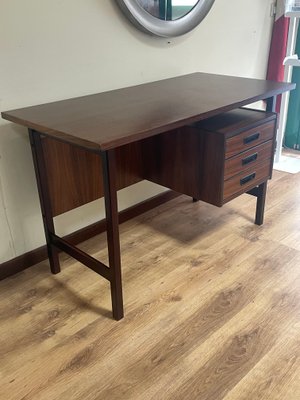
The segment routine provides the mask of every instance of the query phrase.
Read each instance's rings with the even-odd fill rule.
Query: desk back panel
[[[53,214],[55,216],[95,200],[104,196],[102,173],[102,163],[100,155],[75,146],[52,139],[48,137],[43,137],[42,144],[46,167],[49,190]],[[142,158],[140,147],[140,142],[119,147],[115,150],[116,154],[117,177],[116,178],[117,190],[127,187],[142,180]]]

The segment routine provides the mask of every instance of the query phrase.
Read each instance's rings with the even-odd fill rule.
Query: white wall
[[[183,37],[170,40],[150,37],[138,31],[128,23],[112,0],[0,0],[0,111],[12,109],[117,88],[197,71],[261,78],[265,76],[272,21],[270,14],[270,0],[216,0],[212,10],[198,28]],[[0,119],[0,263],[44,244],[44,240],[35,180],[26,129]],[[66,233],[98,218],[103,215],[103,208],[99,202],[95,202],[56,219],[59,233]],[[125,207],[159,192],[161,188],[151,184],[141,183],[133,190],[129,188],[123,191],[120,197],[120,208]]]

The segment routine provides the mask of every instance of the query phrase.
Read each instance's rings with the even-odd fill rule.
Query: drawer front
[[[274,134],[274,130],[275,120],[263,124],[256,127],[245,131],[237,135],[227,139],[226,142],[225,159],[236,155],[241,152],[248,150],[250,148],[255,146],[273,138]]]
[[[247,151],[240,153],[240,154],[225,161],[224,178],[226,180],[238,173],[241,173],[250,168],[255,168],[257,164],[259,164],[264,161],[272,158],[273,142],[274,141],[270,140],[265,143],[254,147]]]
[[[266,179],[270,177],[271,169],[271,164],[272,160],[270,159],[264,161],[252,168],[249,168],[241,173],[236,175],[224,182],[223,197],[224,201],[249,190],[252,186],[253,187],[262,182],[264,178]]]

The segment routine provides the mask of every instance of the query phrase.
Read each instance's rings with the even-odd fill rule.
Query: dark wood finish
[[[167,187],[171,189],[217,206],[221,206],[233,198],[266,180],[271,177],[273,140],[275,133],[276,115],[255,110],[249,110],[239,109],[222,114],[222,118],[214,117],[199,123],[156,136],[143,141],[143,149],[144,177],[149,180]],[[255,132],[260,132],[261,134],[258,140],[242,146],[243,140]],[[226,145],[228,141],[232,141],[235,152],[233,157],[226,159]],[[254,178],[241,185],[239,181],[254,173],[256,174]],[[248,158],[254,154],[258,155],[251,163],[246,163]],[[260,145],[254,146],[257,141]]]
[[[240,193],[235,182],[224,181],[224,157],[234,156],[252,145],[272,138],[275,116],[247,111],[249,115],[261,115],[254,124],[247,122],[248,132],[245,128],[245,119],[240,117],[235,130],[232,123],[227,124],[228,133],[217,131],[217,136],[204,134],[206,128],[186,126],[259,100],[265,99],[294,88],[296,84],[271,82],[251,79],[197,73],[139,86],[2,113],[3,118],[28,127],[30,132],[51,269],[55,273],[59,272],[58,248],[62,249],[93,269],[110,280],[113,314],[116,321],[123,317],[123,307],[117,201],[118,179],[117,148],[135,143],[138,148],[138,158],[126,151],[121,151],[121,156],[129,154],[129,164],[134,166],[132,173],[133,181],[142,177],[136,175],[136,168],[151,180],[198,199],[205,198],[205,189],[212,197],[212,203],[219,205]],[[109,261],[109,275],[106,267],[67,242],[55,235],[52,216],[90,201],[100,194],[104,191]],[[249,172],[248,176],[238,177],[242,187],[251,190],[251,185],[258,185],[266,172],[264,165],[258,164],[256,170],[261,172]],[[124,172],[124,186],[131,184],[130,174],[127,170],[128,158],[121,158],[120,176]],[[40,140],[42,135],[81,148],[80,150],[60,147],[56,144],[49,144],[49,139]],[[213,167],[208,159],[207,148],[213,155],[213,144],[216,162]],[[243,147],[234,144],[238,136],[243,139]],[[103,190],[96,177],[103,173]],[[223,121],[226,116],[234,119],[234,113],[219,116]],[[89,157],[82,149],[96,153],[94,157]],[[208,182],[210,167],[215,181]],[[262,134],[253,132],[257,127],[262,128]],[[59,199],[66,186],[67,196]],[[266,167],[270,172],[272,163],[268,160]],[[102,170],[97,159],[98,155],[102,160]],[[259,118],[265,119],[262,124]]]
[[[58,215],[104,196],[104,192],[102,176],[102,167],[101,160],[98,154],[53,139],[44,137],[42,142],[50,194],[53,213],[54,216]],[[142,180],[142,161],[140,147],[140,143],[139,142],[119,147],[116,151],[116,185],[118,190],[138,182]]]
[[[174,130],[142,141],[142,145],[144,172],[144,178],[148,180],[184,194],[188,195],[195,198],[199,198],[200,170],[200,160],[202,156],[201,151],[202,148],[200,135],[195,135],[193,131],[186,127],[180,129]]]
[[[61,238],[56,235],[51,235],[51,240],[57,248],[65,252],[92,270],[108,280],[111,280],[111,269],[101,262],[90,256],[74,246],[66,240]]]
[[[202,131],[199,127],[191,127],[196,134],[201,136],[202,140],[202,152],[203,156],[200,160],[201,180],[198,197],[201,200],[220,207],[223,203],[223,182],[225,155],[224,149],[225,145],[225,140],[224,136],[212,131],[207,134],[207,131]]]
[[[103,189],[101,173],[101,161],[98,155],[81,148],[72,146],[69,144],[60,142],[53,139],[44,137],[42,142],[49,185],[53,214],[55,216],[92,201],[103,196]]]
[[[260,184],[270,178],[270,159],[266,159],[255,167],[252,167],[247,170],[240,173],[229,179],[224,182],[223,197],[223,203],[227,202],[238,195],[247,192],[248,188],[256,186]]]
[[[274,112],[269,112],[244,107],[241,108],[230,110],[230,112],[222,113],[214,117],[203,120],[193,125],[198,126],[202,129],[213,132],[218,132],[227,138],[238,135],[246,130],[259,126],[267,122],[274,120]]]
[[[32,266],[48,258],[48,254],[46,245],[45,245],[20,255],[11,259],[0,264],[0,281],[7,278],[19,273]]]
[[[48,258],[47,249],[45,245],[0,264],[0,280],[1,280],[14,275],[30,267],[43,261]],[[167,191],[162,193],[119,212],[119,223],[123,223],[173,199],[179,196],[181,194],[171,191]],[[106,228],[106,221],[103,220],[78,230],[62,238],[66,241],[74,245],[81,243],[101,233],[105,232]]]
[[[264,214],[265,204],[267,189],[267,181],[265,182],[263,182],[258,188],[259,193],[257,197],[258,197],[257,203],[256,210],[255,224],[260,225],[262,225],[264,220]]]
[[[247,170],[250,166],[254,167],[263,160],[272,158],[273,150],[273,140],[269,140],[269,141],[252,148],[229,159],[225,160],[224,179],[226,180],[238,173]]]
[[[256,197],[257,197],[256,212],[255,220],[255,224],[260,225],[264,224],[263,223],[264,217],[264,212],[266,196],[267,188],[267,181],[265,181],[265,182],[247,192],[247,193]]]
[[[103,178],[105,197],[105,203],[107,234],[107,240],[109,261],[109,265],[111,272],[111,281],[110,279],[113,315],[116,320],[122,319],[124,315],[123,304],[121,266],[119,232],[117,194],[116,181],[116,163],[114,150],[110,150],[102,153],[102,164]]]
[[[277,96],[272,96],[274,97],[271,97],[267,99],[266,100],[266,111],[269,112],[275,112],[276,110],[276,102]]]
[[[260,144],[268,140],[273,139],[274,133],[274,120],[269,122],[268,122],[257,127],[252,128],[247,130],[240,134],[227,139],[226,144],[226,153],[225,157],[228,158],[233,156],[240,152],[245,151],[248,149]]]
[[[31,146],[36,176],[38,190],[40,201],[41,208],[44,227],[47,248],[51,271],[54,275],[60,272],[60,267],[58,253],[57,249],[51,241],[51,234],[55,234],[55,230],[54,226],[52,208],[47,179],[46,168],[44,162],[43,150],[39,133],[29,129],[29,135]]]
[[[118,90],[40,105],[1,113],[3,118],[38,131],[55,138],[85,148],[106,150],[136,141],[217,115],[253,102],[271,97],[288,90],[295,88],[295,83],[283,83],[261,80],[201,73],[194,73],[187,75]]]
[[[260,184],[271,177],[272,172],[274,139],[276,132],[276,114],[247,109],[239,109],[223,114],[220,116],[209,119],[194,125],[195,132],[203,137],[202,143],[203,147],[202,152],[203,156],[200,167],[203,172],[200,187],[199,199],[208,202],[217,206],[221,206],[235,197]],[[250,136],[258,132],[260,136],[257,140],[244,144],[244,139]],[[257,158],[251,162],[243,166],[241,163],[257,153]],[[257,146],[255,144],[262,141],[264,138],[264,142]],[[229,153],[232,157],[225,159]],[[233,143],[229,147],[228,153],[228,143]],[[255,176],[248,176],[255,173]]]

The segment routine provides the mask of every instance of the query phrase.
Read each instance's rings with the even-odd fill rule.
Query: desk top
[[[265,99],[295,88],[295,84],[201,73],[191,74],[140,85],[71,99],[9,111],[1,113],[3,118],[35,130],[68,143],[72,143],[89,149],[106,150],[114,148],[204,119],[251,103],[260,100]]]

